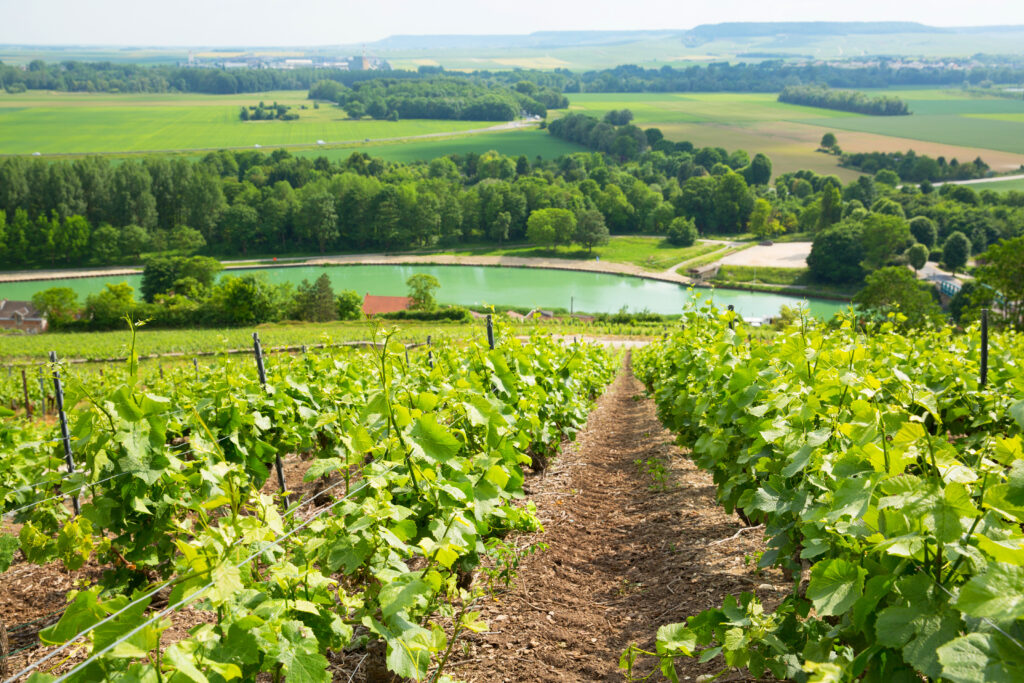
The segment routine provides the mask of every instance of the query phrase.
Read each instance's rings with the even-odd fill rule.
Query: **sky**
[[[0,0],[0,44],[195,46],[312,46],[370,42],[395,34],[518,34],[549,30],[687,29],[699,24],[738,21],[915,21],[940,26],[1024,24],[1024,0],[858,0],[852,3],[817,0],[583,0],[242,0]]]

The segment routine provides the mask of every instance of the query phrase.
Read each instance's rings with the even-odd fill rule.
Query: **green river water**
[[[529,268],[405,264],[381,266],[328,266],[274,267],[224,272],[221,277],[257,272],[262,273],[272,282],[298,284],[304,279],[312,281],[327,271],[336,290],[353,289],[362,294],[402,296],[407,294],[406,280],[416,272],[435,275],[442,285],[436,295],[439,302],[468,305],[516,306],[547,308],[560,307],[580,312],[605,313],[616,312],[624,307],[633,312],[645,310],[663,314],[678,313],[692,294],[686,286],[635,277],[598,273]],[[0,298],[28,300],[35,292],[52,287],[65,286],[73,288],[82,300],[90,294],[101,291],[107,283],[127,282],[138,291],[141,275],[60,279],[28,282],[0,283]],[[732,304],[744,318],[775,316],[782,305],[795,305],[801,298],[767,293],[718,289],[713,291],[713,299],[720,306]],[[841,302],[810,299],[808,303],[810,312],[819,317],[828,317],[845,307]],[[697,296],[709,296],[712,290],[696,289]]]

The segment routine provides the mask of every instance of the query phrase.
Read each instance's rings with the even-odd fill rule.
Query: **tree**
[[[863,221],[862,238],[864,249],[864,255],[860,265],[867,271],[877,270],[889,264],[895,255],[903,252],[912,240],[907,222],[903,218],[897,216],[878,214],[871,214]]]
[[[280,295],[283,291],[278,291],[260,274],[248,274],[240,277],[232,276],[225,276],[212,291],[206,307],[208,322],[234,326],[253,325],[278,319],[283,309]]]
[[[748,219],[753,208],[753,199],[746,182],[740,174],[730,171],[715,178],[716,183],[714,192],[715,220],[717,229],[722,232],[731,233],[743,232],[746,228]]]
[[[781,232],[785,229],[781,224],[773,215],[773,208],[770,202],[762,198],[755,200],[753,209],[750,216],[749,228],[752,233],[759,238],[764,239]]]
[[[943,265],[954,274],[966,265],[971,254],[971,250],[972,246],[970,240],[961,231],[955,231],[947,237],[942,249]]]
[[[339,237],[338,223],[334,199],[325,191],[321,191],[305,198],[301,205],[300,218],[300,227],[308,238],[316,243],[321,253],[325,252],[327,246]]]
[[[191,254],[201,249],[206,246],[206,241],[199,231],[185,225],[176,225],[170,232],[168,239],[168,246],[172,249],[184,254]]]
[[[820,145],[821,149],[831,151],[835,149],[838,144],[836,136],[833,133],[829,132],[824,134],[821,140]]]
[[[434,276],[427,274],[414,274],[407,280],[406,284],[409,288],[409,296],[412,300],[412,309],[429,311],[436,307],[436,302],[434,296],[434,291],[440,287],[440,283]]]
[[[934,222],[929,218],[925,216],[917,216],[909,221],[909,227],[912,235],[916,241],[931,250],[935,245],[937,234]]]
[[[131,313],[136,305],[132,287],[126,283],[107,284],[104,290],[97,294],[89,295],[85,303],[85,317],[91,321],[94,327],[101,329],[110,329],[120,325],[124,316]]]
[[[821,199],[821,209],[816,226],[820,229],[826,228],[840,221],[843,213],[842,199],[839,190],[835,185],[830,183],[823,189]]]
[[[164,294],[171,290],[175,281],[180,277],[180,263],[178,259],[171,257],[152,257],[147,260],[143,270],[140,288],[143,299],[147,302],[152,303],[157,295]]]
[[[871,212],[891,216],[896,216],[900,218],[905,218],[905,213],[901,205],[891,199],[883,197],[875,202],[871,207]]]
[[[221,231],[224,239],[232,248],[246,254],[249,247],[253,242],[258,232],[259,222],[259,217],[257,212],[253,207],[241,202],[237,202],[226,209],[220,216]]]
[[[609,240],[609,231],[605,223],[603,215],[599,211],[593,210],[588,210],[580,213],[577,218],[577,223],[573,241],[587,248],[588,253],[592,251],[592,247],[607,244]]]
[[[572,240],[576,221],[574,214],[567,209],[547,208],[533,211],[530,215],[527,222],[527,238],[530,242],[544,246],[567,244]]]
[[[900,322],[901,326],[908,328],[916,328],[941,317],[941,310],[936,301],[935,287],[930,284],[919,280],[904,266],[890,266],[871,273],[866,277],[866,286],[854,296],[853,301],[861,311],[878,318],[887,318],[890,313],[901,313],[906,319]]]
[[[927,262],[929,254],[929,249],[923,244],[918,243],[911,246],[906,252],[908,263],[918,272]]]
[[[58,253],[63,254],[65,261],[80,261],[87,252],[87,248],[90,242],[91,227],[86,219],[79,215],[73,215],[64,219],[63,223],[56,232],[54,239],[55,247]]]
[[[45,315],[50,323],[55,326],[61,326],[71,322],[79,309],[79,305],[77,295],[73,289],[66,287],[54,287],[35,293],[31,299],[34,306]]]
[[[881,169],[875,175],[876,182],[892,187],[897,186],[900,182],[900,177],[895,171],[888,169]]]
[[[93,232],[91,240],[91,244],[94,257],[98,260],[100,264],[111,264],[115,263],[120,259],[122,254],[119,242],[120,235],[117,229],[109,225],[102,225]]]
[[[754,157],[750,164],[742,169],[742,174],[748,185],[768,185],[771,179],[772,171],[772,165],[770,159],[762,153],[757,153]]]
[[[366,107],[360,100],[353,100],[343,107],[350,119],[362,119],[366,114]]]
[[[340,320],[359,320],[362,316],[362,297],[354,290],[342,290],[336,297],[336,306],[337,318]]]
[[[121,229],[120,240],[120,245],[122,253],[132,255],[135,259],[139,259],[143,250],[147,248],[150,243],[150,237],[146,230],[138,225],[130,224],[125,226]]]
[[[998,293],[1002,301],[1002,305],[998,307],[997,314],[1008,324],[1018,331],[1024,330],[1024,236],[1008,240],[1003,240],[991,246],[978,258],[982,265],[977,269],[976,276],[981,289]]]
[[[845,221],[820,232],[815,236],[807,262],[810,273],[816,281],[827,283],[844,284],[859,282],[864,276],[864,271],[860,264],[864,256],[864,247],[861,241],[863,227],[858,223]]]
[[[669,243],[678,246],[685,247],[692,246],[696,241],[698,237],[698,231],[694,221],[692,219],[680,216],[675,218],[670,224],[668,230],[667,239]]]
[[[323,273],[312,285],[305,278],[298,288],[295,300],[297,317],[302,320],[314,322],[324,322],[337,319],[338,309],[330,278],[327,273]]]

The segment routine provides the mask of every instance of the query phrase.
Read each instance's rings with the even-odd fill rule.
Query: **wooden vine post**
[[[26,416],[31,416],[32,412],[32,407],[29,400],[28,386],[26,370],[22,367],[21,373],[23,388],[24,405],[26,412]]]
[[[5,678],[8,674],[7,662],[10,652],[7,630],[1,619],[0,621],[0,679]]]
[[[489,347],[492,351],[495,347],[494,333],[492,315],[488,314],[486,317],[487,336]]]
[[[53,366],[53,378],[57,408],[57,414],[60,422],[63,446],[68,473],[74,473],[75,467],[71,446],[67,417],[64,408],[64,398],[61,378],[57,361],[57,355],[55,351],[50,351],[49,358]],[[79,500],[76,493],[72,498],[74,512],[76,516],[80,514]]]
[[[980,373],[979,388],[984,389],[987,383],[988,367],[988,325],[989,309],[983,308],[981,312],[981,343],[980,366]]]
[[[262,387],[266,390],[266,375],[261,345],[257,331],[253,333],[254,353],[260,382]],[[286,508],[290,503],[289,498],[286,492],[287,490],[280,453],[275,453],[275,468],[280,488],[281,489]]]

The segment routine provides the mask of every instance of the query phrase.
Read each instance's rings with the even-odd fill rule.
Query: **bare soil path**
[[[453,678],[469,682],[624,681],[617,667],[620,654],[632,642],[652,651],[657,628],[721,604],[726,595],[755,590],[770,605],[785,587],[779,575],[756,575],[744,559],[763,548],[759,531],[734,536],[744,524],[716,504],[711,476],[696,469],[657,420],[653,403],[643,396],[643,387],[632,374],[628,355],[623,370],[601,400],[573,448],[559,458],[546,475],[538,475],[526,484],[547,530],[543,534],[515,539],[520,547],[543,541],[550,549],[524,559],[512,588],[481,608],[492,631],[470,637],[453,669]],[[678,662],[681,681],[721,670],[720,660],[702,664],[690,660]],[[667,480],[659,487],[647,471],[649,460],[663,464]],[[729,673],[725,680],[744,680],[737,673]]]

